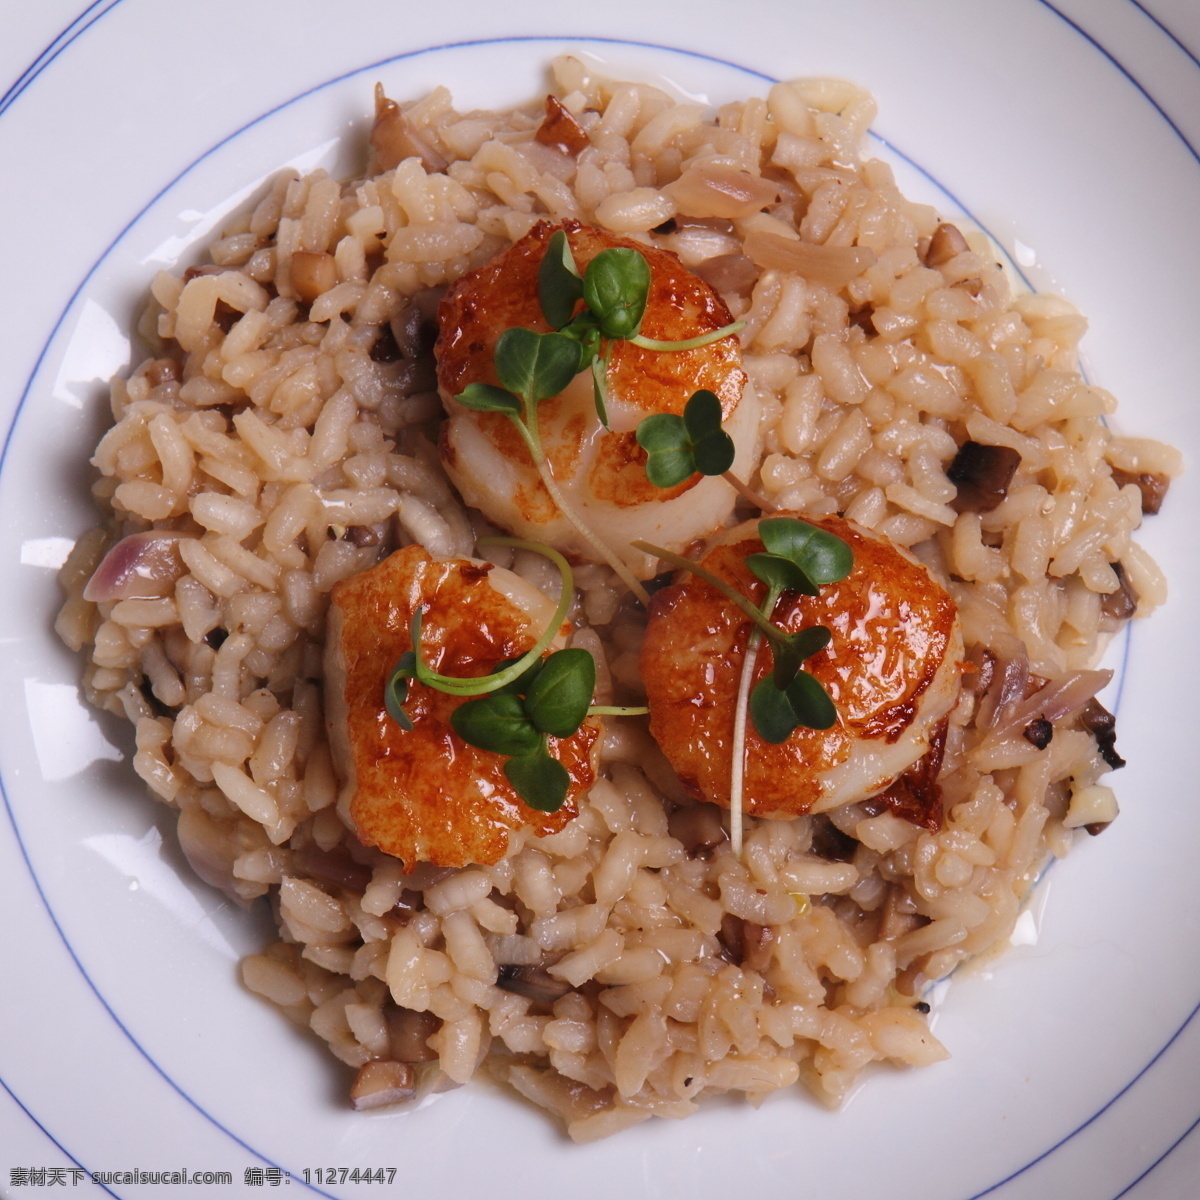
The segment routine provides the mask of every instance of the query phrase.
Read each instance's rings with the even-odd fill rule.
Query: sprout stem
[[[749,698],[754,671],[763,636],[760,630],[754,629],[750,635],[743,660],[735,709],[730,782],[730,838],[732,852],[736,858],[741,859],[743,840],[743,803],[746,729],[748,717]]]
[[[740,495],[765,512],[779,512],[779,506],[745,483],[730,470],[723,473],[722,477],[736,489]]]
[[[608,564],[640,602],[645,606],[649,604],[649,594],[618,555],[598,537],[575,512],[563,495],[552,475],[549,463],[542,449],[538,433],[515,415],[512,420],[525,441],[544,485],[558,508],[580,535]]]
[[[736,321],[723,327],[689,339],[678,341],[664,341],[650,338],[637,334],[624,339],[642,348],[654,351],[665,352],[683,351],[708,345],[740,331],[745,325],[745,321]]]
[[[461,677],[444,675],[426,666],[420,658],[419,646],[424,609],[419,607],[414,612],[412,622],[412,644],[416,659],[415,677],[426,685],[452,695],[475,696],[491,693],[513,681],[539,659],[557,635],[570,605],[573,592],[573,575],[569,563],[553,548],[541,543],[509,537],[496,536],[479,539],[479,546],[500,545],[533,551],[550,559],[559,570],[561,579],[560,598],[550,623],[529,651],[505,668],[482,677]]]
[[[644,706],[625,706],[593,705],[588,708],[588,715],[623,716],[637,716],[649,714],[649,708]]]
[[[749,599],[739,593],[725,581],[699,564],[676,553],[642,540],[638,540],[631,543],[634,548],[653,555],[682,569],[689,571],[708,583],[741,609],[767,636],[778,636],[780,632]]]

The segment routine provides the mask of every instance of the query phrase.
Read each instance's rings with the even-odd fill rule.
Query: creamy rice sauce
[[[137,774],[177,814],[180,844],[199,876],[244,904],[267,898],[279,922],[280,940],[242,963],[244,983],[318,1035],[347,1066],[358,1108],[404,1102],[486,1071],[558,1117],[576,1141],[603,1137],[653,1115],[683,1116],[716,1092],[756,1097],[798,1083],[835,1106],[869,1063],[924,1066],[947,1055],[928,1027],[922,991],[965,959],[1002,946],[1042,865],[1117,815],[1105,773],[1118,763],[1111,720],[1093,696],[1108,678],[1096,665],[1107,638],[1164,599],[1163,577],[1132,536],[1180,466],[1174,450],[1108,429],[1114,398],[1080,378],[1074,358],[1085,321],[1056,297],[1014,294],[985,239],[949,226],[898,193],[888,166],[860,155],[875,104],[864,91],[836,80],[800,80],[710,112],[645,85],[605,79],[568,57],[553,63],[551,97],[508,112],[458,112],[444,88],[402,106],[380,98],[364,175],[346,183],[319,172],[275,179],[250,212],[233,218],[196,268],[158,275],[140,330],[149,356],[112,387],[113,424],[94,453],[102,523],[80,538],[64,570],[60,636],[85,653],[88,700],[134,723]],[[964,641],[962,678],[945,725],[934,819],[873,795],[787,820],[747,817],[743,853],[731,852],[728,813],[684,788],[639,718],[608,720],[597,749],[597,779],[571,819],[543,837],[519,828],[496,862],[460,867],[405,862],[361,843],[340,813],[322,689],[329,594],[407,544],[447,558],[483,557],[555,600],[556,574],[538,554],[476,546],[492,528],[448,481],[437,447],[443,420],[431,344],[444,289],[524,237],[540,221],[574,221],[671,253],[714,288],[739,321],[742,364],[760,408],[750,482],[775,506],[820,520],[839,516],[912,555],[956,604]],[[596,656],[599,699],[640,702],[645,613],[605,564],[580,563],[570,612],[572,642]]]

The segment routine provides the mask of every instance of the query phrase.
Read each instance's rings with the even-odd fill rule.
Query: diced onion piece
[[[360,1069],[350,1092],[350,1098],[354,1109],[360,1111],[378,1108],[412,1099],[416,1093],[412,1068],[408,1064],[392,1061],[379,1060],[366,1063]]]
[[[83,592],[84,599],[92,602],[162,598],[172,593],[175,582],[187,571],[177,548],[182,535],[152,531],[130,534],[116,543],[105,555],[93,573]]]
[[[731,219],[750,216],[774,202],[779,196],[779,187],[770,181],[746,171],[717,164],[692,165],[667,189],[674,199],[679,212],[696,217],[717,217]]]
[[[334,287],[337,282],[337,270],[335,261],[332,255],[326,252],[298,250],[293,253],[291,261],[291,281],[296,294],[302,301],[310,303],[323,293]]]
[[[812,281],[834,287],[842,287],[875,264],[877,255],[867,247],[836,247],[810,243],[761,230],[749,232],[744,241],[744,251],[760,268],[793,271]]]

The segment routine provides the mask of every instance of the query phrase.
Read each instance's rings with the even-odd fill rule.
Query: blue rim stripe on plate
[[[190,1105],[216,1128],[240,1147],[271,1167],[279,1166],[268,1157],[255,1149],[211,1114],[181,1087],[141,1044],[103,995],[78,956],[49,902],[20,833],[2,776],[0,776],[0,796],[12,827],[18,847],[40,898],[59,937],[80,974],[115,1025],[160,1077],[167,1083]],[[61,1150],[61,1145],[9,1090],[10,1095]],[[314,1192],[331,1200],[336,1198],[296,1176],[296,1182]]]
[[[1058,9],[1048,0],[1036,0],[1039,4],[1057,17],[1087,42],[1115,68],[1141,95],[1154,109],[1186,148],[1196,163],[1200,166],[1200,153],[1146,86],[1128,69],[1118,57],[1076,21]],[[1155,21],[1153,22],[1166,32],[1165,28]],[[1134,5],[1148,17],[1140,6]]]
[[[1152,23],[1188,57],[1194,65],[1200,68],[1200,58],[1159,18],[1138,0],[1127,0],[1134,8]]]
[[[1113,1200],[1121,1200],[1136,1187],[1160,1165],[1177,1148],[1200,1126],[1200,1117],[1197,1117],[1187,1129],[1152,1163],[1135,1179],[1113,1198]]]
[[[527,43],[578,43],[628,46],[665,52],[724,66],[767,83],[777,82],[765,73],[718,56],[655,43],[604,36],[527,35],[519,37],[472,39],[430,46],[385,58],[343,73],[303,91],[258,116],[213,145],[162,187],[111,241],[72,294],[45,342],[22,392],[0,452],[1,472],[22,411],[51,346],[80,294],[117,245],[157,202],[194,168],[242,134],[303,99],[359,75],[399,62],[431,54],[481,46]],[[131,1034],[91,980],[62,929],[43,890],[17,826],[15,816],[0,777],[0,794],[21,853],[47,912],[72,960],[105,1010],[134,1047],[172,1088],[209,1122],[263,1162],[271,1162],[210,1115],[169,1076]],[[1200,1012],[1199,1002],[1183,1023],[1140,1071],[1097,1112],[1037,1157],[992,1186],[966,1199],[980,1200],[1020,1176],[1059,1149],[1110,1109],[1159,1061]],[[1199,166],[1200,154],[1149,92],[1105,47],[1047,0],[1035,0],[1095,48],[1153,107],[1182,143]],[[973,220],[970,212],[949,190],[889,141],[872,132],[871,136],[916,170]],[[108,7],[75,32],[29,75],[21,87],[21,91],[69,44],[124,0],[112,0]],[[1136,1179],[1130,1188],[1158,1165],[1200,1124],[1199,1116],[1186,1132]],[[305,1186],[321,1195],[331,1196],[310,1185]]]
[[[0,98],[0,117],[38,76],[73,42],[110,11],[122,2],[122,0],[95,0],[42,51]],[[106,3],[107,7],[89,19],[85,20],[95,9]]]
[[[0,1087],[25,1114],[28,1119],[38,1128],[40,1132],[60,1150],[77,1168],[86,1172],[91,1183],[91,1171],[87,1168],[69,1151],[64,1147],[16,1094],[1,1076]],[[107,1186],[102,1183],[98,1185],[109,1195],[116,1196]],[[3,1165],[11,1170],[16,1164],[7,1163]]]

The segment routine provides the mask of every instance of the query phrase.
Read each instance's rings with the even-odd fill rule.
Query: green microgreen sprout
[[[596,254],[581,274],[575,262],[565,230],[554,231],[539,267],[538,294],[543,314],[552,329],[579,341],[581,348],[580,370],[591,369],[595,407],[601,423],[608,428],[606,380],[612,341],[623,340],[655,352],[674,352],[703,347],[739,331],[745,324],[739,321],[683,341],[664,341],[645,337],[640,333],[652,280],[650,264],[638,250],[628,247],[610,247]]]
[[[734,441],[722,428],[722,408],[719,398],[710,390],[700,389],[687,402],[682,416],[671,413],[654,413],[641,421],[636,432],[636,441],[647,453],[646,476],[658,488],[672,488],[698,472],[704,475],[722,475],[731,468],[735,455]]]
[[[648,480],[657,488],[672,488],[697,473],[707,476],[721,476],[744,497],[764,511],[776,511],[776,506],[741,480],[731,469],[736,455],[734,441],[722,428],[722,409],[718,396],[706,389],[700,389],[688,400],[682,415],[662,413],[653,414],[641,420],[636,431],[636,441],[648,454],[645,469]]]
[[[743,661],[735,708],[731,771],[731,845],[735,855],[741,853],[746,724],[748,718],[763,741],[773,744],[784,743],[797,727],[827,729],[837,721],[837,710],[821,683],[802,668],[802,663],[828,646],[832,631],[819,624],[789,634],[770,619],[777,602],[785,590],[816,596],[821,586],[846,578],[854,564],[851,548],[834,534],[793,517],[771,517],[760,520],[757,530],[765,551],[747,556],[746,565],[768,590],[758,606],[714,573],[688,559],[645,542],[634,542],[635,547],[691,572],[708,582],[740,608],[754,623]],[[773,671],[751,689],[759,649],[765,637],[772,649],[774,661]]]
[[[592,704],[596,681],[596,662],[590,652],[581,648],[566,648],[542,657],[561,627],[573,593],[573,574],[564,557],[549,546],[516,538],[481,538],[479,545],[501,545],[532,550],[549,557],[561,573],[561,596],[550,623],[527,653],[499,664],[495,670],[481,677],[455,677],[433,671],[420,656],[424,609],[415,610],[410,627],[413,648],[402,656],[384,686],[385,708],[406,732],[414,725],[403,709],[411,679],[451,695],[469,697],[451,713],[450,724],[456,735],[472,746],[507,757],[503,772],[519,796],[532,807],[551,814],[562,806],[571,782],[567,769],[550,754],[548,737],[567,738],[575,734],[589,715],[639,715],[648,711],[644,708]]]
[[[496,344],[493,359],[500,386],[480,382],[469,384],[455,399],[467,409],[505,414],[517,428],[554,503],[585,541],[605,560],[644,606],[650,596],[620,556],[593,531],[572,508],[558,486],[541,443],[536,405],[562,392],[578,374],[588,369],[592,375],[594,403],[599,420],[608,428],[606,380],[612,341],[625,340],[658,351],[684,350],[708,344],[736,332],[743,325],[740,321],[683,342],[661,342],[642,338],[639,332],[649,296],[652,274],[646,258],[634,248],[610,247],[596,254],[582,274],[576,265],[565,230],[553,233],[538,269],[538,304],[554,332],[540,333],[520,326],[504,330]],[[720,439],[718,402],[717,436],[710,436],[699,453],[708,464]]]

